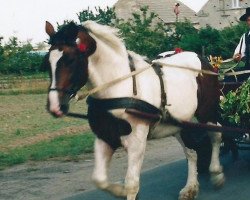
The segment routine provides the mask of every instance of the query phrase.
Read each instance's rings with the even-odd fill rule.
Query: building
[[[221,29],[229,26],[236,25],[239,21],[240,16],[244,14],[247,7],[250,7],[250,0],[209,0],[197,14],[197,16],[199,19],[199,23],[201,27],[206,27],[204,26],[209,25],[212,27],[217,29]]]
[[[172,24],[176,22],[176,16],[173,10],[176,3],[180,3],[180,13],[178,21],[185,21],[186,18],[191,21],[197,27],[204,27],[208,25],[214,28],[219,29],[230,26],[235,25],[239,22],[239,17],[245,13],[246,7],[250,7],[250,0],[208,0],[207,2],[198,13],[197,13],[188,7],[184,4],[177,0],[160,0],[156,1],[152,0],[119,0],[115,5],[115,10],[118,18],[121,18],[126,20],[132,17],[132,13],[138,12],[140,7],[148,5],[149,9],[159,15],[160,20],[161,20],[166,24]]]

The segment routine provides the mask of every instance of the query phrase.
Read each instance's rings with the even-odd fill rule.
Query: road
[[[237,162],[233,162],[231,155],[223,156],[222,161],[226,178],[226,182],[223,188],[219,190],[215,190],[211,184],[209,180],[209,176],[207,174],[203,174],[199,175],[200,188],[200,192],[197,200],[221,200],[225,199],[230,200],[246,200],[250,199],[250,159],[249,152],[245,152],[240,154],[240,158]],[[178,199],[178,192],[185,184],[187,172],[186,160],[182,160],[170,164],[158,167],[152,170],[146,172],[142,174],[141,183],[141,187],[138,200],[174,200]],[[82,193],[65,199],[67,200],[113,200],[117,199],[106,193],[99,190],[96,190],[88,192]]]

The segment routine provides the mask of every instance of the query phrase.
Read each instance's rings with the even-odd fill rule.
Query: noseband
[[[69,95],[71,99],[72,98],[75,97],[79,89],[69,89],[55,88],[49,88],[48,92],[49,91],[50,92],[51,91],[64,92],[64,93]]]

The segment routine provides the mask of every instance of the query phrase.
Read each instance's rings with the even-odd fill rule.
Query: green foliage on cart
[[[236,92],[229,92],[221,102],[220,106],[221,108],[221,115],[223,119],[231,125],[236,126],[248,128],[250,127],[250,80],[249,80],[243,84]]]

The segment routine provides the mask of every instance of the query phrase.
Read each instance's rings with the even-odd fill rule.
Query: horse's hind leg
[[[222,141],[222,134],[219,132],[208,132],[208,134],[211,140],[212,147],[212,151],[211,162],[209,168],[210,173],[211,177],[211,180],[214,186],[219,187],[221,187],[224,183],[225,180],[222,166],[221,166],[219,158],[221,141]],[[212,124],[211,122],[210,124]]]
[[[95,165],[93,173],[92,178],[98,188],[105,190],[106,189],[109,187],[108,177],[107,174],[107,170],[111,159],[114,152],[112,148],[105,142],[102,140],[97,138],[95,141]]]
[[[186,157],[188,162],[188,175],[187,182],[184,188],[180,191],[179,196],[179,200],[192,200],[196,198],[198,194],[199,190],[199,183],[197,177],[197,156],[196,151],[193,150],[186,147],[185,146],[179,134],[177,135],[176,136],[177,140],[179,141],[182,146]]]

